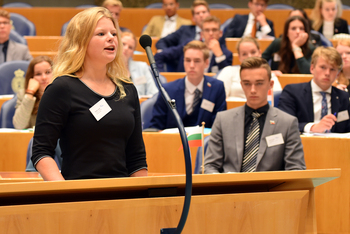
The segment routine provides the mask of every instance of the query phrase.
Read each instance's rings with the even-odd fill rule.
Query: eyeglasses
[[[0,21],[0,25],[5,25],[5,26],[10,24],[10,22],[8,21]]]

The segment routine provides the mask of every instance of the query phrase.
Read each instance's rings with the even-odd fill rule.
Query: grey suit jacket
[[[24,60],[28,61],[32,60],[32,58],[31,54],[30,54],[27,46],[16,42],[11,40],[9,40],[8,48],[7,50],[6,61]]]
[[[298,122],[296,118],[271,106],[267,114],[261,138],[257,159],[257,171],[299,170],[306,170],[303,150],[298,128]],[[208,147],[205,157],[205,173],[217,173],[240,172],[243,158],[244,148],[244,130],[245,106],[240,107],[218,113],[214,122],[209,140]],[[284,144],[267,147],[266,137],[281,133],[283,138]]]

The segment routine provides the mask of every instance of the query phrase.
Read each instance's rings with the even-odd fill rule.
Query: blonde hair
[[[323,5],[324,2],[336,2],[337,12],[336,18],[340,18],[342,14],[342,4],[340,0],[316,0],[314,9],[313,10],[310,16],[310,18],[313,22],[312,24],[312,28],[316,31],[318,31],[321,27],[323,23],[323,17],[321,13],[321,9]]]
[[[244,37],[237,43],[236,48],[239,54],[240,52],[240,46],[242,43],[249,42],[255,44],[258,50],[260,50],[260,47],[258,42],[255,38],[248,36],[246,37]]]
[[[103,0],[102,7],[106,7],[105,8],[109,6],[118,6],[122,8],[123,6],[121,1],[117,0],[105,0],[104,2]]]
[[[68,25],[66,33],[59,47],[57,56],[53,70],[53,80],[59,76],[69,76],[79,78],[75,74],[76,72],[80,72],[84,73],[84,63],[87,47],[90,41],[98,21],[103,18],[110,19],[113,23],[118,32],[117,35],[118,42],[121,42],[120,31],[118,24],[113,18],[109,10],[103,7],[93,7],[95,8],[90,8],[83,11],[74,16]],[[118,43],[116,56],[114,60],[106,65],[107,71],[106,75],[116,84],[120,92],[120,98],[126,97],[126,94],[122,82],[131,83],[122,55],[123,47],[122,43]]]
[[[0,17],[3,17],[8,19],[9,20],[10,20],[10,16],[9,12],[8,12],[5,10],[0,10]]]
[[[342,71],[337,78],[337,80],[339,84],[343,84],[347,86],[350,84],[349,79],[344,76],[343,71]],[[347,39],[342,39],[338,40],[338,45],[342,45],[345,46],[350,47],[350,40],[349,38]]]
[[[204,60],[207,60],[209,57],[209,53],[210,53],[208,48],[205,43],[202,42],[197,40],[192,40],[194,41],[191,41],[183,47],[183,50],[184,54],[189,49],[194,49],[199,50],[203,52],[203,56]]]

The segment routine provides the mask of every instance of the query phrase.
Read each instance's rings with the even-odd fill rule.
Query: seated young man
[[[214,122],[209,140],[208,147],[205,157],[205,173],[249,172],[262,171],[295,170],[305,170],[305,166],[303,148],[298,129],[298,123],[296,118],[276,108],[269,106],[267,99],[268,90],[272,88],[274,83],[271,79],[271,70],[266,60],[258,57],[250,57],[243,61],[240,72],[241,84],[247,99],[246,105],[218,113]]]
[[[342,65],[342,58],[335,48],[331,47],[318,47],[314,52],[312,56],[310,70],[313,75],[313,79],[309,82],[305,83],[293,84],[288,85],[284,88],[280,97],[278,108],[298,118],[300,132],[314,132],[318,133],[327,132],[334,132],[339,133],[350,132],[350,126],[349,115],[350,111],[349,98],[349,94],[332,86],[332,85],[341,69]]]
[[[209,50],[203,42],[199,41],[192,41],[183,48],[184,54],[184,64],[186,75],[183,79],[179,79],[175,81],[164,84],[164,88],[167,92],[170,98],[176,100],[176,108],[182,120],[185,127],[190,126],[195,126],[205,122],[205,127],[211,127],[217,113],[218,112],[226,109],[226,100],[223,82],[204,75],[204,71],[209,63]],[[153,109],[153,116],[149,127],[159,129],[173,128],[177,126],[175,119],[160,94],[158,94],[158,97]]]
[[[163,5],[163,11],[164,9],[166,15],[165,16],[161,15],[157,15],[152,17],[147,26],[143,34],[146,34],[152,37],[157,37],[162,38],[174,32],[179,29],[182,25],[190,25],[192,24],[191,20],[185,19],[177,15],[177,11],[179,7],[179,3],[178,0],[164,0],[162,1]]]
[[[204,72],[211,72],[216,73],[223,68],[232,64],[233,56],[231,51],[226,48],[225,42],[220,43],[219,39],[220,39],[222,35],[222,31],[220,29],[220,21],[217,17],[213,16],[209,16],[203,20],[201,36],[204,42],[210,51],[209,61],[209,67]],[[170,64],[173,66],[174,72],[183,72],[185,71],[183,62],[184,58],[183,45],[172,47],[165,49],[161,52],[156,54],[155,57],[156,64],[160,72],[164,71],[165,64],[169,65]]]
[[[248,5],[250,12],[248,15],[244,15],[236,14],[230,24],[226,27],[224,38],[233,37],[237,38],[249,36],[259,39],[269,37],[275,37],[273,25],[273,22],[267,19],[264,13],[268,3],[268,0],[249,0]]]

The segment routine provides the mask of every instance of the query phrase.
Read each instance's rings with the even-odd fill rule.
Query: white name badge
[[[339,112],[337,115],[337,122],[341,122],[347,120],[349,120],[349,115],[347,110],[346,110]]]
[[[283,137],[281,133],[276,134],[272,135],[266,137],[267,146],[270,147],[278,145],[284,144],[284,142]]]
[[[104,98],[103,98],[99,101],[93,106],[89,109],[90,111],[97,121],[98,121],[102,118],[108,113],[112,110]]]
[[[215,104],[212,102],[208,100],[204,99],[203,100],[201,104],[201,108],[206,110],[210,112],[212,112],[214,108]]]
[[[276,61],[281,61],[281,58],[276,52],[273,57],[273,61],[278,62]]]
[[[138,77],[134,79],[133,78],[134,84],[135,85],[141,85],[147,83],[147,80],[145,76],[142,76]]]

